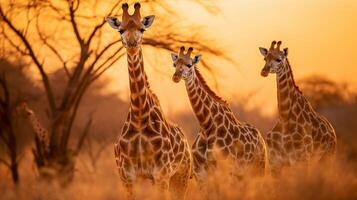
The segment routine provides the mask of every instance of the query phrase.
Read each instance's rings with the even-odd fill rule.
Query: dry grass
[[[224,170],[217,170],[210,180],[208,186],[208,192],[210,199],[300,199],[357,199],[357,179],[356,162],[349,160],[339,155],[335,162],[330,164],[322,163],[316,164],[308,168],[298,167],[284,170],[279,178],[265,177],[247,177],[243,180],[238,181],[230,178],[225,174]],[[60,187],[54,183],[43,182],[36,180],[36,173],[30,152],[26,155],[20,167],[22,182],[18,187],[14,187],[11,182],[10,175],[4,168],[0,168],[0,199],[4,200],[11,199],[25,200],[32,199],[44,199],[48,200],[71,199],[75,200],[78,199],[125,199],[125,191],[121,185],[119,178],[117,174],[111,146],[108,146],[99,159],[97,163],[97,167],[93,168],[85,154],[78,158],[76,177],[72,184],[65,188]],[[144,181],[136,186],[138,199],[161,199],[154,187],[148,182]],[[206,192],[201,192],[193,179],[190,182],[187,199],[204,199]]]

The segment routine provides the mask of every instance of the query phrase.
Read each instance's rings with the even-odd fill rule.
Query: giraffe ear
[[[267,56],[268,52],[269,51],[265,48],[261,47],[259,47],[260,52],[263,56]]]
[[[155,18],[155,16],[153,15],[149,15],[151,16],[147,16],[143,18],[142,23],[143,24],[145,28],[149,28],[152,24]]]
[[[288,54],[288,48],[284,48],[283,51],[284,51],[284,55],[287,56]]]
[[[115,17],[111,17],[109,16],[105,18],[105,19],[113,29],[119,29],[119,28],[121,24],[121,22]]]
[[[178,55],[175,53],[171,53],[171,57],[174,62],[178,59]]]
[[[192,60],[192,64],[195,65],[200,61],[201,57],[201,55],[196,55]]]

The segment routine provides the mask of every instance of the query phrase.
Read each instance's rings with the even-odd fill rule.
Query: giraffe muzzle
[[[265,67],[264,67],[261,72],[261,76],[266,77],[269,75],[269,69],[268,69]]]
[[[172,78],[172,80],[176,83],[178,83],[181,79],[181,75],[175,73]]]

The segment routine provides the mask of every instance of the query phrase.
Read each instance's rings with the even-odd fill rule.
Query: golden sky
[[[174,1],[178,13],[182,14],[186,23],[191,23],[202,26],[208,35],[215,40],[228,51],[229,55],[237,61],[238,67],[224,63],[215,63],[214,67],[218,74],[219,90],[215,89],[219,95],[231,102],[238,96],[244,96],[253,92],[257,92],[251,102],[247,102],[247,106],[256,104],[263,105],[265,113],[273,113],[276,109],[276,87],[275,76],[271,75],[267,78],[260,77],[260,71],[264,64],[263,59],[258,50],[259,46],[269,47],[271,40],[283,40],[283,46],[289,48],[289,57],[296,80],[311,75],[323,75],[338,81],[345,81],[357,85],[356,73],[357,65],[357,1],[351,0],[315,0],[311,1],[291,0],[284,1],[280,0],[219,0],[217,4],[221,12],[218,16],[211,15],[201,7],[188,1]],[[160,68],[164,69],[164,73],[160,73],[149,67],[153,62],[146,61],[146,68],[153,90],[157,94],[166,113],[170,113],[186,109],[191,110],[183,82],[176,84],[171,81],[171,76],[174,71],[169,53],[164,52],[160,57]],[[127,67],[113,67],[108,74],[115,79],[111,86],[111,91],[123,91],[123,98],[129,98]],[[144,57],[150,55],[148,49],[144,49]],[[211,77],[207,75],[208,81],[212,83]],[[125,60],[117,65],[126,64]],[[157,20],[153,25],[161,22]],[[116,79],[119,74],[120,80]]]

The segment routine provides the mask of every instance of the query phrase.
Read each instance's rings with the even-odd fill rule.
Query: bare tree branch
[[[37,15],[36,26],[37,34],[38,34],[40,38],[44,45],[46,45],[59,60],[62,64],[63,62],[63,67],[69,79],[71,76],[71,75],[67,67],[67,61],[65,61],[56,48],[48,42],[48,37],[44,36],[41,32],[38,20],[39,17]],[[40,14],[39,12],[38,15]]]
[[[51,86],[47,75],[43,67],[39,61],[33,50],[33,49],[26,37],[24,36],[20,30],[16,29],[16,28],[12,23],[5,15],[1,6],[0,7],[0,15],[3,20],[9,27],[21,40],[22,41],[29,52],[29,56],[30,56],[40,72],[40,73],[42,77],[43,83],[45,87],[48,100],[50,106],[53,111],[55,108],[55,102]]]
[[[9,168],[12,166],[5,160],[1,158],[0,159],[0,163],[2,163]]]

